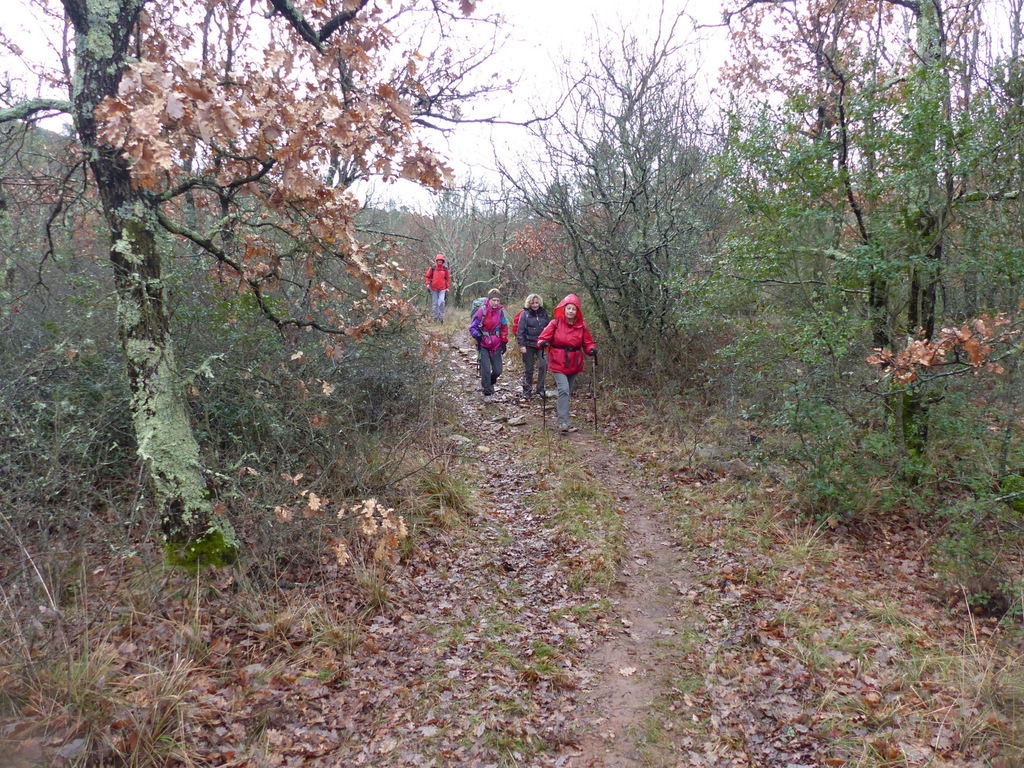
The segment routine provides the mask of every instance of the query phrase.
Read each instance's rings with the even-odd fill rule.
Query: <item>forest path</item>
[[[598,481],[615,491],[623,521],[623,553],[617,570],[618,576],[609,595],[620,625],[607,635],[591,657],[587,668],[593,677],[585,699],[591,711],[583,713],[584,735],[580,743],[583,753],[570,763],[574,766],[597,766],[620,767],[662,764],[653,745],[642,746],[651,727],[657,728],[656,703],[670,685],[659,662],[663,648],[680,632],[674,603],[677,595],[686,593],[691,577],[685,562],[681,561],[660,510],[650,504],[650,492],[639,490],[623,470],[619,458],[589,431],[573,434],[575,446]],[[675,764],[677,759],[666,756],[665,764]]]
[[[572,738],[555,764],[577,768],[676,765],[679,755],[664,738],[650,744],[646,734],[661,727],[655,704],[672,686],[659,660],[680,630],[674,605],[680,594],[686,594],[691,580],[690,566],[682,560],[654,491],[625,469],[613,445],[594,429],[589,367],[579,379],[572,403],[571,421],[579,431],[560,434],[555,423],[553,398],[548,400],[546,417],[541,403],[524,401],[519,395],[522,372],[515,350],[505,356],[506,369],[496,386],[493,402],[484,405],[471,338],[463,331],[456,331],[452,342],[462,351],[459,396],[462,412],[469,418],[475,413],[483,425],[518,423],[504,428],[518,440],[547,441],[550,459],[556,464],[565,456],[581,463],[586,473],[614,499],[622,525],[622,545],[613,583],[603,596],[611,603],[611,624],[577,670],[578,684]]]

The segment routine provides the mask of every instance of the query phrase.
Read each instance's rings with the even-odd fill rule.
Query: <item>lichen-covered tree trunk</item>
[[[94,110],[105,97],[115,95],[128,57],[128,46],[145,0],[63,0],[75,32],[75,74],[72,97],[75,126],[97,186],[111,239],[111,256],[118,299],[119,331],[125,358],[139,456],[143,460],[173,560],[183,564],[221,564],[232,561],[238,548],[229,522],[215,515],[185,404],[183,384],[177,368],[169,327],[169,316],[157,238],[156,202],[133,184],[126,158],[99,142]]]
[[[0,186],[0,260],[4,261],[1,270],[2,274],[2,285],[0,285],[0,319],[5,318],[10,310],[10,304],[13,292],[15,259],[10,238],[10,219],[8,211],[6,195],[2,186]]]
[[[938,285],[943,264],[944,242],[951,215],[954,192],[952,170],[943,164],[950,155],[948,129],[951,117],[950,90],[946,68],[946,38],[943,26],[943,3],[935,1],[907,4],[916,15],[919,58],[919,72],[915,82],[916,109],[912,111],[911,125],[914,133],[915,166],[918,170],[918,192],[924,197],[916,202],[916,215],[908,216],[908,227],[915,243],[919,244],[921,256],[912,269],[907,321],[907,328],[929,342],[934,335],[938,312]],[[902,408],[901,416],[904,444],[910,456],[922,456],[927,448],[930,404],[929,395],[920,387],[914,387],[901,394]]]

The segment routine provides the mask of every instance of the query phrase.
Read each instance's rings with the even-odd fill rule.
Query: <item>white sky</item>
[[[498,102],[476,107],[473,116],[495,115],[509,121],[522,121],[532,116],[539,105],[553,105],[558,95],[557,70],[562,61],[578,59],[595,30],[620,29],[624,24],[640,32],[655,29],[659,12],[668,20],[685,11],[709,25],[720,23],[722,0],[542,0],[479,0],[476,16],[503,15],[510,39],[493,61],[493,70],[504,79],[519,80],[518,86]],[[522,128],[506,127],[462,126],[443,136],[428,133],[426,140],[448,158],[460,180],[466,177],[497,179],[493,171],[495,150],[508,160],[521,152],[526,135]],[[21,61],[0,60],[7,76],[30,72],[38,62],[54,63],[58,56],[49,46],[58,43],[43,34],[30,0],[3,0],[4,12],[1,23],[5,35],[25,48]],[[724,34],[718,29],[704,32],[716,42],[694,47],[694,55],[700,58],[703,75],[712,81],[725,56]],[[373,196],[377,199],[391,198],[417,208],[431,208],[431,194],[408,183],[384,186]],[[67,94],[41,94],[35,76],[19,74],[19,89],[27,96]],[[682,33],[697,39],[689,24],[683,24]],[[59,131],[61,121],[52,121],[47,127]]]
[[[717,0],[604,0],[480,0],[476,10],[480,14],[500,13],[506,21],[510,39],[493,63],[496,71],[519,85],[497,103],[479,106],[473,116],[495,115],[506,121],[522,121],[531,117],[537,107],[552,106],[559,94],[558,69],[563,61],[574,61],[584,54],[587,37],[593,37],[596,30],[618,30],[625,26],[640,32],[656,29],[659,14],[664,13],[666,25],[680,13],[686,12],[705,25],[720,25],[722,3]],[[525,129],[509,126],[462,126],[445,137],[430,135],[430,143],[449,158],[460,180],[470,173],[475,179],[496,180],[494,156],[496,152],[505,160],[513,159],[524,150]],[[723,28],[709,28],[693,33],[691,23],[682,23],[678,29],[685,40],[693,40],[694,69],[707,81],[709,95],[727,52]],[[399,183],[379,190],[375,197],[379,199],[389,198],[418,209],[431,209],[431,194],[410,184]]]
[[[504,78],[520,81],[518,86],[498,103],[478,107],[473,115],[495,115],[512,122],[530,118],[539,104],[552,105],[558,94],[557,66],[564,60],[573,61],[583,55],[586,39],[597,30],[619,29],[624,24],[638,31],[654,29],[660,12],[669,20],[684,11],[708,27],[694,34],[686,24],[681,31],[695,41],[693,51],[700,78],[706,79],[709,98],[728,51],[724,29],[720,25],[723,5],[735,6],[737,0],[479,0],[476,16],[503,15],[510,39],[493,63],[494,70]],[[506,161],[523,152],[526,133],[522,128],[504,127],[462,126],[446,135],[427,134],[427,141],[449,159],[460,181],[470,175],[496,182],[494,155],[498,151]],[[4,11],[0,24],[5,35],[26,48],[21,61],[0,60],[4,75],[11,76],[31,69],[34,61],[54,62],[57,53],[45,46],[55,43],[40,32],[40,23],[32,19],[31,0],[2,0]],[[407,182],[381,187],[374,195],[375,201],[390,198],[414,207],[429,210],[432,206],[431,194]],[[994,27],[1005,25],[1007,0],[987,0],[984,6]],[[25,95],[40,96],[34,77],[21,75],[18,80]],[[50,124],[51,129],[59,129],[59,124]]]

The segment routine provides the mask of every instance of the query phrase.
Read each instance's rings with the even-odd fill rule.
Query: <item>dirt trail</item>
[[[618,459],[590,432],[581,432],[573,436],[577,448],[599,480],[617,488],[624,525],[626,550],[619,571],[619,578],[611,595],[621,626],[607,637],[591,658],[589,668],[593,677],[586,700],[593,711],[584,716],[585,735],[581,742],[582,754],[568,763],[573,766],[637,766],[641,757],[637,746],[652,719],[657,719],[651,706],[669,683],[659,668],[659,644],[678,633],[673,598],[689,583],[690,576],[684,569],[659,510],[644,503],[645,493],[639,492],[624,474]],[[644,755],[647,764],[660,764],[656,756],[649,753]]]
[[[582,669],[577,670],[579,685],[573,737],[555,764],[575,768],[587,768],[674,764],[679,757],[659,756],[639,746],[652,719],[658,719],[651,706],[669,683],[659,665],[659,647],[678,633],[674,603],[681,591],[685,593],[691,578],[670,537],[670,530],[656,504],[645,503],[653,498],[650,488],[639,489],[610,445],[592,426],[592,401],[581,397],[572,401],[573,421],[580,431],[566,434],[554,432],[555,440],[569,443],[596,480],[610,491],[623,518],[625,548],[614,586],[607,595],[613,606],[615,621],[610,632],[603,636]],[[526,424],[514,428],[519,436],[542,430],[542,415],[538,403],[526,404],[518,397],[521,367],[506,370],[496,387],[493,403],[484,406],[471,341],[463,331],[454,336],[456,346],[470,353],[460,356],[461,404],[464,414],[487,424],[496,418],[525,416]],[[553,427],[552,405],[549,401],[547,430]]]

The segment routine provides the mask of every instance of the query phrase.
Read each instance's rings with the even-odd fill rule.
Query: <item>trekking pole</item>
[[[551,451],[551,439],[546,426],[547,383],[548,370],[546,367],[542,383],[542,398],[543,422],[545,441],[547,452],[547,469],[550,470],[552,466]]]
[[[545,436],[547,435],[546,420],[547,384],[546,386],[547,370],[545,366],[544,371],[544,376],[539,378],[541,392],[542,406],[542,425]]]
[[[598,365],[596,351],[593,356],[594,360],[593,369],[593,411],[594,429],[596,433],[598,428],[597,413],[597,369]]]

